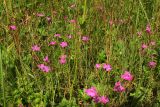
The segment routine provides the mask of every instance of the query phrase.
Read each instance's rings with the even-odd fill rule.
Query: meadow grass
[[[16,106],[23,107],[78,107],[87,107],[91,106],[102,107],[160,107],[160,101],[160,41],[159,37],[160,33],[160,0],[75,0],[4,0],[0,2],[0,106],[7,107],[12,107]],[[131,75],[129,80],[125,80],[122,76],[127,70]],[[116,84],[119,80],[122,86],[116,89]],[[101,96],[105,96],[105,99],[101,100]],[[92,94],[98,95],[93,98]],[[107,68],[104,68],[105,64],[107,64]],[[51,44],[51,42],[55,42],[55,44]],[[99,67],[95,66],[99,63]],[[95,101],[97,97],[99,101]],[[68,42],[66,44],[61,42]]]

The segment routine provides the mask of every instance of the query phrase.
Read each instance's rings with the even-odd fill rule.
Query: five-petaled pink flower
[[[70,35],[66,36],[70,39],[72,38],[72,35]]]
[[[76,20],[72,19],[71,21],[70,19],[70,23],[76,23]]]
[[[60,64],[65,64],[66,62],[67,55],[61,55],[59,61]]]
[[[151,68],[155,68],[157,64],[156,62],[152,61],[151,60],[148,64],[149,67]]]
[[[89,41],[89,37],[87,36],[83,36],[82,39],[82,41],[86,42]]]
[[[98,62],[95,66],[96,69],[100,69],[101,68],[101,64],[98,64]]]
[[[147,49],[149,47],[145,44],[142,44],[141,48],[143,49]]]
[[[42,13],[37,13],[36,16],[40,17],[44,17],[45,15]]]
[[[32,51],[40,51],[40,47],[37,45],[33,45],[32,47]]]
[[[90,87],[92,88],[86,89],[83,91],[89,96],[93,98],[97,97],[98,95],[97,91],[95,87]]]
[[[111,65],[109,64],[103,64],[103,69],[107,71],[111,71],[112,69]]]
[[[48,44],[51,46],[54,46],[56,43],[56,41],[52,41]]]
[[[60,37],[62,35],[60,34],[55,34],[54,37]]]
[[[132,81],[133,79],[133,77],[130,72],[126,71],[125,72],[122,76],[121,74],[121,78],[128,81]]]
[[[121,92],[125,91],[125,89],[121,84],[119,80],[118,82],[116,82],[114,87],[114,91]]]
[[[104,96],[100,96],[102,97],[99,97],[99,101],[100,103],[105,104],[109,102],[109,98]]]
[[[68,43],[66,42],[61,42],[60,45],[63,49],[64,48],[68,46]]]
[[[151,28],[149,24],[146,26],[146,32],[150,34],[151,32]]]
[[[139,37],[142,35],[142,32],[140,31],[138,32],[137,33]]]
[[[50,62],[48,56],[44,56],[46,57],[42,60],[45,62]]]
[[[50,71],[50,67],[43,64],[39,64],[38,67],[40,69],[44,72],[49,72]]]
[[[155,41],[151,41],[150,44],[151,46],[155,46],[156,44],[156,42]]]
[[[9,28],[11,30],[16,30],[18,28],[14,25],[10,25]]]

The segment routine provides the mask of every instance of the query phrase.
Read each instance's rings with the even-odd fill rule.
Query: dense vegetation
[[[160,0],[4,0],[0,2],[0,106],[7,107],[19,106],[20,107],[80,107],[98,106],[111,107],[160,107],[160,38]]]

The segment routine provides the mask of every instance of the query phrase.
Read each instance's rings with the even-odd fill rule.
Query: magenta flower
[[[34,45],[33,47],[32,45],[32,51],[40,51],[40,47],[38,45]]]
[[[14,25],[10,25],[9,28],[11,30],[16,30],[18,28]]]
[[[52,41],[48,44],[51,46],[54,46],[56,43],[56,41]]]
[[[89,96],[93,98],[97,97],[98,95],[97,91],[95,87],[90,87],[92,88],[86,89],[83,91]]]
[[[119,81],[117,82],[116,82],[114,87],[114,91],[121,92],[125,91],[125,89],[121,84]]]
[[[142,44],[141,48],[143,49],[147,49],[149,47],[145,44]]]
[[[125,71],[125,72],[122,76],[121,74],[121,78],[128,81],[132,81],[133,80],[133,76],[129,73],[131,72]]]
[[[49,72],[50,71],[50,67],[43,64],[39,64],[38,67],[40,69],[44,72]]]
[[[111,65],[109,64],[103,64],[103,69],[107,71],[111,71],[112,69]]]
[[[89,37],[87,36],[83,36],[82,39],[82,41],[86,42],[89,41]]]
[[[156,62],[152,61],[148,63],[148,66],[151,68],[155,68],[157,64]]]
[[[64,48],[68,46],[68,43],[66,42],[61,42],[60,45],[63,49]]]
[[[42,60],[45,62],[50,62],[48,56],[44,56],[46,57]]]
[[[99,101],[100,103],[105,104],[109,102],[109,98],[104,96],[100,96],[102,97],[99,97]]]
[[[146,32],[150,34],[151,32],[151,28],[149,24],[146,26]]]
[[[60,34],[55,34],[54,37],[60,37],[62,35]]]
[[[60,64],[65,64],[66,62],[66,60],[67,56],[65,55],[61,55],[59,61]]]
[[[101,64],[96,64],[95,67],[96,69],[100,69],[101,68]]]
[[[37,13],[36,16],[40,17],[44,17],[45,15],[42,13]]]

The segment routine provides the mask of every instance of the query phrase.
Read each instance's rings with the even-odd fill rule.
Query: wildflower
[[[49,22],[51,22],[51,17],[46,17],[46,20]]]
[[[61,42],[60,45],[63,49],[64,48],[68,46],[68,43],[66,42]]]
[[[128,81],[132,81],[133,77],[130,73],[131,72],[125,71],[125,72],[122,76],[121,74],[121,78]]]
[[[60,37],[62,35],[60,34],[55,34],[54,37]]]
[[[45,15],[42,13],[37,13],[36,16],[40,17],[44,17]]]
[[[82,41],[86,42],[89,41],[89,37],[87,36],[83,36],[82,39]]]
[[[44,56],[46,57],[42,60],[45,62],[49,62],[49,60],[48,56]]]
[[[146,26],[146,32],[150,34],[151,32],[151,28],[149,24]]]
[[[34,45],[33,47],[32,45],[32,51],[40,51],[40,47],[38,45]]]
[[[72,19],[71,21],[70,19],[70,23],[76,23],[76,20]]]
[[[49,44],[49,45],[54,46],[56,43],[56,41],[51,41]]]
[[[50,71],[50,67],[43,64],[39,64],[38,67],[40,69],[44,72],[49,72]]]
[[[121,92],[125,91],[125,89],[121,84],[119,81],[117,82],[116,82],[114,87],[114,91]]]
[[[111,65],[109,64],[103,64],[103,69],[107,71],[111,71],[112,69]]]
[[[66,57],[68,56],[64,55],[61,55],[59,60],[60,64],[65,64],[66,62]]]
[[[18,28],[14,25],[10,25],[9,28],[11,30],[16,30]]]
[[[137,33],[139,37],[142,35],[142,32],[140,31],[138,32]]]
[[[114,25],[113,24],[113,20],[110,20],[109,23],[110,26]]]
[[[66,36],[70,39],[72,38],[72,35],[70,35]]]
[[[95,65],[96,69],[100,69],[101,68],[101,64],[97,64]]]
[[[156,42],[155,41],[151,41],[150,44],[151,46],[155,46]]]
[[[151,68],[155,68],[157,64],[156,62],[152,61],[151,60],[148,64],[149,67]]]
[[[99,97],[99,101],[100,103],[105,104],[109,102],[109,98],[104,96],[100,96],[102,97]]]
[[[97,91],[95,87],[90,87],[92,88],[86,89],[84,90],[87,95],[93,98],[97,97],[98,95]]]
[[[143,49],[145,49],[149,47],[145,44],[142,44],[141,47]]]

